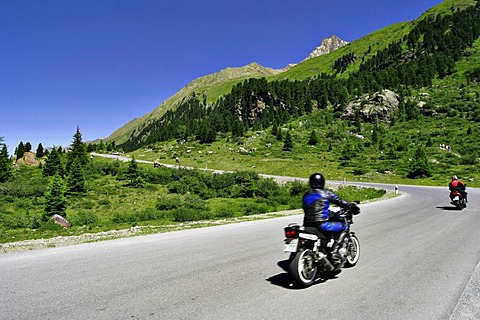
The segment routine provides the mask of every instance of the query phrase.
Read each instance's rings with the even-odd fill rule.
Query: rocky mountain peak
[[[320,45],[321,46],[318,46],[310,53],[308,57],[303,60],[304,61],[322,55],[327,54],[336,50],[348,44],[348,42],[341,39],[334,35],[331,36],[331,37],[323,39]]]

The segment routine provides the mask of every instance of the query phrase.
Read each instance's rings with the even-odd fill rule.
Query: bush
[[[169,196],[162,197],[157,200],[156,207],[159,210],[172,210],[177,208],[181,206],[182,204],[182,199],[180,196],[176,195],[167,195]]]
[[[18,174],[16,178],[1,184],[1,189],[0,193],[4,195],[9,195],[15,197],[43,197],[48,185],[48,179],[44,177],[32,177],[29,175]]]
[[[215,215],[216,217],[225,218],[230,218],[234,217],[237,213],[233,207],[231,206],[222,206],[215,210]]]
[[[173,193],[182,194],[186,193],[188,190],[186,186],[179,181],[173,181],[175,182],[171,182],[167,185],[167,189],[169,193]]]
[[[78,206],[79,208],[91,210],[92,209],[95,207],[95,203],[94,202],[89,200],[87,200],[80,202],[80,204]]]
[[[205,201],[195,195],[188,194],[184,196],[183,201],[185,207],[199,211],[207,211],[209,210],[207,205]]]
[[[198,194],[200,197],[201,198],[205,200],[218,197],[214,189],[207,188],[203,188],[199,190]]]
[[[184,207],[180,207],[172,211],[173,220],[176,222],[196,221],[201,220],[214,218],[212,213],[207,211],[202,211],[190,208]]]
[[[278,184],[273,179],[269,178],[270,179],[260,179],[257,185],[256,192],[256,196],[264,198],[270,198],[279,194],[280,190],[280,188]]]
[[[129,223],[134,222],[136,221],[136,217],[134,215],[126,213],[122,213],[116,212],[111,219],[112,221],[113,222],[118,224],[123,223]]]
[[[85,167],[85,172],[86,176],[92,176],[97,174],[101,174],[105,175],[105,174],[114,176],[118,175],[121,169],[121,165],[123,165],[118,161],[91,161],[88,166]]]
[[[72,218],[71,216],[70,221],[73,225],[81,226],[85,225],[86,226],[93,226],[98,224],[99,219],[97,215],[94,212],[90,211],[82,211],[84,210],[77,212],[76,214],[72,214]]]
[[[461,163],[461,164],[466,165],[476,165],[478,162],[478,155],[475,153],[471,153],[473,154],[469,154],[462,156]]]
[[[58,231],[61,231],[65,228],[57,224],[51,219],[47,220],[49,221],[42,223],[39,229],[40,230]]]
[[[23,223],[15,216],[9,213],[5,214],[3,213],[1,214],[0,215],[0,226],[1,226],[7,229],[14,229],[23,227]]]
[[[353,169],[352,173],[355,175],[362,175],[368,172],[368,170],[363,167],[358,167],[354,169]]]
[[[150,182],[148,183],[160,184],[165,185],[173,181],[177,180],[177,178],[178,174],[177,174],[176,170],[169,168],[164,167],[161,167],[157,168],[148,168],[144,170],[141,171],[141,174],[145,181]]]
[[[102,206],[110,207],[110,200],[106,199],[102,199],[98,201],[98,204]]]
[[[263,203],[248,203],[245,207],[245,209],[244,214],[248,216],[248,215],[261,214],[269,212],[269,209],[267,205]]]
[[[214,188],[217,194],[217,197],[228,197],[231,193],[231,189],[235,184],[235,178],[233,174],[229,173],[224,173],[226,174],[215,174],[213,175],[212,186],[210,187]]]
[[[298,180],[296,180],[292,182],[288,182],[286,185],[288,189],[289,187],[290,193],[290,195],[293,197],[303,196],[303,195],[308,189],[308,184],[305,183]]]
[[[157,214],[158,219],[160,220],[169,221],[173,221],[174,219],[174,215],[173,217],[172,211],[158,211]]]
[[[147,221],[160,219],[158,218],[161,217],[161,212],[153,208],[147,208],[136,214],[135,213],[136,219],[136,221]]]

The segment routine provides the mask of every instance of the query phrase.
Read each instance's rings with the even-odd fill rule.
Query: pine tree
[[[68,192],[73,193],[84,193],[87,191],[86,186],[85,167],[89,160],[86,146],[82,141],[82,136],[80,132],[78,125],[77,129],[74,135],[72,143],[70,146],[70,151],[67,155],[67,162],[66,166],[67,176],[67,186]]]
[[[283,139],[283,135],[282,131],[283,132],[281,127],[279,128],[278,128],[276,137],[278,141],[284,140]]]
[[[0,137],[0,182],[4,182],[8,180],[8,179],[12,174],[12,167],[8,156],[7,147],[3,142],[4,141],[2,137]]]
[[[274,119],[272,127],[271,132],[272,135],[277,136],[278,132],[278,125],[277,125],[275,120]]]
[[[375,121],[373,125],[372,136],[371,140],[373,144],[377,144],[379,142],[380,138],[379,136],[378,119],[375,119]]]
[[[36,158],[41,158],[45,155],[43,146],[40,142],[36,150]]]
[[[24,149],[25,152],[31,152],[32,147],[30,142],[26,142]]]
[[[143,180],[140,176],[138,171],[138,167],[137,163],[133,157],[129,163],[127,174],[130,180],[130,181],[129,185],[133,187],[142,187],[143,185]]]
[[[318,135],[315,129],[314,128],[311,132],[308,142],[309,145],[317,145],[319,141],[318,136]]]
[[[415,149],[409,172],[407,175],[408,178],[423,178],[431,176],[431,166],[428,160],[424,147],[419,146]]]
[[[70,151],[68,154],[67,162],[66,167],[68,173],[70,171],[70,167],[75,159],[79,160],[80,165],[85,166],[88,162],[89,159],[85,144],[82,141],[82,136],[80,132],[78,125],[73,139],[72,143],[70,146]]]
[[[357,107],[354,111],[354,115],[355,119],[354,124],[358,132],[360,133],[362,128],[361,123],[360,109],[358,108]]]
[[[70,167],[70,171],[67,177],[67,186],[68,192],[73,193],[85,193],[87,190],[86,185],[86,181],[84,168],[81,164],[79,159],[75,158],[72,163]]]
[[[65,196],[66,190],[65,183],[61,177],[57,172],[51,179],[45,194],[45,206],[44,213],[42,218],[44,221],[48,221],[52,215],[56,214],[66,217],[66,213],[67,201]]]
[[[293,148],[293,141],[292,137],[289,131],[288,130],[285,136],[283,150],[287,151],[291,151]]]
[[[234,120],[232,124],[232,136],[235,137],[242,137],[244,134],[244,129],[243,122],[237,118],[237,119]]]
[[[196,139],[197,139],[202,143],[210,143],[215,141],[216,137],[215,127],[214,127],[210,121],[206,120],[201,123],[199,128],[199,132],[197,134]]]
[[[65,170],[63,166],[62,159],[62,153],[58,151],[54,148],[52,148],[50,152],[49,152],[43,168],[43,176],[54,176],[54,175],[59,173],[60,177],[64,177],[65,175]]]
[[[18,146],[17,146],[15,154],[18,160],[24,157],[25,153],[25,147],[22,141],[21,140]]]

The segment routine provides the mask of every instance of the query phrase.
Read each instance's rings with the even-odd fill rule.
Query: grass
[[[320,111],[294,120],[283,126],[283,132],[290,131],[294,141],[293,151],[282,151],[283,143],[270,134],[270,129],[259,131],[249,131],[246,137],[233,139],[228,135],[219,135],[214,143],[202,145],[195,141],[159,143],[130,153],[137,159],[152,160],[158,159],[164,163],[176,165],[175,158],[180,157],[180,165],[203,169],[232,170],[253,170],[260,173],[307,178],[313,171],[321,171],[329,180],[370,181],[383,183],[446,186],[452,174],[456,174],[468,182],[470,187],[480,187],[480,170],[478,166],[480,147],[477,137],[480,133],[480,85],[467,80],[468,73],[480,64],[480,38],[469,51],[469,55],[457,63],[456,72],[442,79],[435,79],[431,87],[408,91],[409,97],[416,103],[422,102],[427,104],[423,108],[436,114],[432,117],[421,116],[416,120],[401,122],[395,124],[381,123],[384,129],[382,136],[385,149],[381,150],[376,146],[368,145],[368,141],[372,139],[372,124],[363,123],[360,133],[365,136],[365,140],[356,139],[349,133],[358,130],[347,121],[327,120],[329,111]],[[412,161],[412,149],[416,146],[424,146],[433,172],[432,178],[406,179],[406,174]],[[348,161],[340,160],[346,141],[360,148],[360,152]],[[315,146],[306,145],[313,128],[319,132],[320,143]],[[388,144],[395,144],[398,159],[388,154]],[[452,151],[448,152],[439,148],[441,144],[452,146]],[[240,148],[256,151],[249,153],[238,153]],[[406,27],[399,25],[390,27],[399,30]],[[357,41],[355,45],[362,51],[361,41]]]
[[[7,243],[25,240],[78,236],[90,233],[109,232],[104,238],[142,234],[227,223],[253,219],[262,219],[277,216],[277,212],[301,208],[301,194],[293,196],[288,192],[289,185],[284,185],[284,191],[274,198],[211,198],[205,201],[193,194],[169,194],[167,184],[150,183],[146,182],[143,188],[134,188],[127,185],[128,180],[120,173],[114,176],[95,173],[89,173],[87,181],[88,193],[80,195],[67,195],[67,209],[64,215],[72,224],[71,228],[62,228],[51,221],[47,222],[41,221],[45,201],[42,194],[31,198],[31,194],[43,192],[31,187],[38,185],[33,180],[41,178],[41,170],[37,168],[23,167],[16,173],[13,182],[18,181],[18,190],[27,190],[19,196],[6,195],[0,198],[0,243]],[[351,201],[359,199],[366,200],[382,196],[367,188],[343,190],[342,197]],[[117,163],[116,160],[95,158],[96,167],[107,168],[106,163]],[[138,163],[141,172],[148,172],[154,170],[153,165]],[[128,163],[120,163],[120,172],[127,167]],[[115,230],[127,230],[127,232],[115,233]],[[33,177],[36,179],[23,179],[23,177]]]
[[[232,141],[225,137],[211,144],[203,145],[196,142],[179,143],[172,141],[167,144],[159,145],[154,149],[138,150],[132,153],[137,159],[151,160],[160,159],[160,162],[175,165],[175,158],[180,157],[180,165],[202,169],[239,171],[250,170],[266,174],[306,178],[313,172],[320,171],[330,180],[365,181],[396,184],[411,184],[445,186],[453,172],[469,181],[471,186],[479,187],[480,173],[477,166],[461,164],[462,155],[454,147],[460,143],[457,139],[475,139],[460,133],[449,135],[449,131],[459,127],[466,132],[467,128],[472,125],[479,133],[480,127],[476,124],[472,124],[465,118],[452,119],[445,116],[437,118],[423,118],[421,123],[406,123],[398,125],[398,135],[408,143],[407,148],[414,144],[431,144],[427,151],[435,173],[431,178],[419,179],[408,179],[404,176],[409,166],[408,152],[403,152],[400,159],[390,160],[381,160],[383,154],[372,148],[366,148],[355,158],[344,163],[339,158],[340,145],[329,153],[327,143],[309,147],[305,142],[308,138],[308,131],[294,130],[295,144],[293,151],[283,151],[283,142],[272,140],[268,131],[251,132],[249,137],[239,143]],[[452,152],[442,150],[438,147],[441,143],[454,146]],[[249,153],[238,152],[240,146],[248,150],[253,148],[257,151]],[[396,133],[391,133],[384,140],[392,140]],[[363,174],[358,174],[358,168],[365,170]],[[477,141],[471,141],[472,145],[476,145]]]

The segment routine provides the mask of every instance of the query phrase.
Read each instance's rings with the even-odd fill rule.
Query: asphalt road
[[[480,199],[478,190],[469,190],[469,207],[462,211],[453,210],[448,200],[447,188],[399,186],[399,191],[407,193],[400,197],[376,203],[361,204],[362,213],[356,219],[352,228],[360,239],[362,253],[356,267],[343,270],[336,278],[317,283],[306,289],[295,289],[291,287],[289,276],[284,269],[287,256],[283,251],[283,227],[290,222],[301,222],[302,216],[292,216],[123,239],[0,255],[0,319],[305,319],[480,319],[478,266],[480,259]]]

